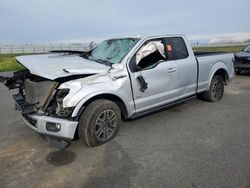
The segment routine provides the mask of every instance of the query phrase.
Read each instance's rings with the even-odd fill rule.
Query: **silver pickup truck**
[[[17,62],[24,66],[25,70],[14,73],[13,77],[1,77],[1,81],[10,89],[17,89],[18,93],[13,96],[16,103],[16,109],[20,110],[24,120],[29,127],[41,134],[62,142],[68,142],[78,136],[88,147],[97,146],[111,140],[117,135],[121,119],[132,119],[182,102],[197,96],[207,101],[214,102],[218,101],[223,97],[224,88],[234,76],[234,54],[228,53],[194,53],[187,39],[181,35],[164,35],[160,36],[134,37],[117,38],[104,41],[92,50],[87,52],[71,51],[55,51],[50,54],[22,56],[16,57]]]

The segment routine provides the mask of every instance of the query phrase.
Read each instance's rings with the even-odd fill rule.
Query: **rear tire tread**
[[[219,75],[214,75],[214,76],[209,87],[209,90],[198,95],[198,97],[206,101],[211,102],[216,102],[220,100],[221,100],[222,97],[224,93],[224,83],[223,78]],[[215,100],[213,99],[212,94],[212,88],[215,81],[223,82],[221,83],[223,84],[222,91],[222,95],[219,99]]]

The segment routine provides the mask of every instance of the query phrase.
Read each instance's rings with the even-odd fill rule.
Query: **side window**
[[[167,60],[166,59],[166,54],[165,56],[164,46],[162,41],[158,39],[159,40],[150,41],[146,42],[139,50],[135,55],[136,63],[141,69],[147,69],[152,68],[158,64],[159,62]]]
[[[173,48],[174,57],[177,61],[179,59],[184,59],[188,57],[189,56],[187,48],[185,43],[183,39],[184,38],[178,37],[169,37],[168,39],[170,42]]]

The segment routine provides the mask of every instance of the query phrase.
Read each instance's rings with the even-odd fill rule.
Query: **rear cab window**
[[[171,51],[172,49],[173,56],[173,60],[186,59],[189,55],[185,42],[182,37],[168,37],[167,40],[171,46],[172,47]]]

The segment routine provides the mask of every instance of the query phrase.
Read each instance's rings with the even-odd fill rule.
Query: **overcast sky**
[[[89,39],[108,38],[114,36],[145,34],[161,34],[182,33],[193,39],[209,38],[213,36],[238,33],[250,33],[250,0],[149,0],[90,0],[0,0],[0,43],[39,43],[75,39]]]

